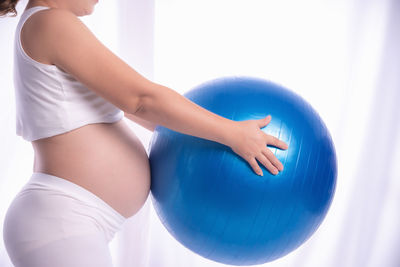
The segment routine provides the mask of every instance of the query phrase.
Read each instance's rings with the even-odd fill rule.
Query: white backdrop
[[[290,266],[365,267],[400,267],[400,206],[400,117],[397,108],[400,103],[400,2],[396,0],[304,0],[300,1],[290,0],[275,1],[263,0],[199,0],[122,0],[99,2],[93,15],[82,19],[106,45],[144,75],[181,93],[206,80],[227,75],[251,75],[275,81],[299,93],[315,107],[329,128],[336,146],[339,167],[336,194],[328,214],[321,226],[307,242],[287,256],[261,266],[276,267]],[[11,66],[12,60],[12,40],[17,18],[0,19],[0,117],[1,121],[0,144],[0,215],[1,221],[11,199],[33,170],[33,151],[30,144],[15,136],[15,116]],[[205,259],[189,251],[172,238],[161,225],[149,200],[139,213],[129,220],[110,245],[117,266],[182,267],[225,266]],[[137,125],[128,122],[147,148],[152,133]],[[11,266],[0,242],[0,266]],[[23,1],[18,7],[24,7]]]

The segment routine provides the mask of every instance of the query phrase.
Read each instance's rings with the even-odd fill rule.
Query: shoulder
[[[33,14],[25,23],[27,28],[34,28],[38,30],[37,32],[46,33],[59,30],[61,28],[65,28],[69,27],[83,24],[76,15],[69,11],[64,9],[50,8],[51,9],[41,10]]]
[[[88,39],[92,34],[83,22],[74,14],[68,10],[51,8],[51,9],[42,10],[32,14],[25,23],[21,32],[21,41],[26,51],[31,57],[35,58],[39,61],[45,62],[49,64],[54,64],[54,57],[58,54],[63,53],[67,46],[75,46]]]

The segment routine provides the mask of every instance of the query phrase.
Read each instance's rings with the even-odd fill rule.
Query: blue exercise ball
[[[237,121],[263,118],[269,115],[273,116],[271,122],[261,130],[288,143],[288,150],[269,147],[284,166],[284,170],[277,175],[273,175],[259,162],[265,176],[258,176],[246,161],[232,151],[231,148],[216,142],[180,133],[161,126],[157,126],[150,142],[151,190],[152,202],[161,221],[172,236],[187,248],[204,257],[214,261],[232,265],[249,265],[260,264],[280,258],[297,248],[313,234],[322,222],[331,204],[336,186],[337,164],[334,146],[330,135],[325,125],[315,110],[301,97],[288,89],[263,79],[248,77],[225,77],[203,83],[184,94],[185,97],[206,109],[226,118]]]

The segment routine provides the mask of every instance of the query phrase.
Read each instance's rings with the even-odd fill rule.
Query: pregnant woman
[[[150,185],[150,172],[147,154],[141,143],[122,118],[126,117],[152,131],[157,124],[183,133],[218,142],[227,146],[244,159],[257,174],[262,175],[258,161],[275,175],[284,168],[266,145],[272,145],[286,150],[287,145],[274,137],[267,135],[260,129],[269,123],[271,116],[259,120],[233,121],[217,115],[202,108],[171,89],[147,80],[100,43],[78,17],[91,14],[98,0],[30,0],[22,14],[15,33],[14,75],[16,106],[16,133],[32,144],[34,151],[33,173],[15,197],[7,211],[4,223],[3,237],[8,254],[16,267],[69,267],[112,266],[108,244],[127,218],[131,217],[141,208],[148,196]],[[0,15],[15,14],[18,0],[0,0]]]

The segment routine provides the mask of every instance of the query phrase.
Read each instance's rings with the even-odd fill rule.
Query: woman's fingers
[[[264,150],[263,153],[272,164],[273,165],[280,171],[284,170],[283,169],[283,165],[272,152],[272,151],[267,148],[267,149]]]
[[[270,123],[271,119],[271,116],[269,115],[265,117],[265,118],[257,120],[258,124],[259,127],[262,128],[266,126]]]
[[[275,175],[279,173],[279,171],[277,167],[273,165],[269,159],[263,154],[261,154],[256,157],[257,158],[250,158],[248,161],[254,171],[259,175],[263,176],[263,174],[262,170],[258,164],[257,160],[266,167],[266,169],[270,172]]]
[[[259,175],[263,176],[263,173],[257,162],[255,158],[251,157],[248,161],[248,162],[254,171]]]
[[[268,171],[275,175],[279,173],[278,168],[272,164],[270,160],[263,154],[261,154],[257,156],[256,159],[266,167]]]
[[[266,134],[265,133],[267,143],[279,148],[284,150],[288,148],[288,145],[284,142],[273,136]],[[269,115],[261,119],[260,119],[257,121],[260,128],[262,128],[268,125],[271,121],[271,115]]]
[[[271,174],[275,175],[283,170],[283,165],[267,147],[269,145],[285,150],[289,147],[286,143],[273,136],[264,133],[260,128],[264,127],[271,122],[271,116],[269,115],[262,119],[256,120],[240,121],[236,124],[242,127],[243,130],[240,135],[236,135],[231,147],[234,152],[243,157],[248,162],[255,173],[262,176],[263,174],[259,164],[260,162]],[[258,129],[253,128],[256,125]],[[248,139],[246,135],[248,135]]]
[[[288,145],[284,142],[273,136],[269,135],[267,135],[267,144],[269,144],[275,147],[285,150],[288,148]]]

